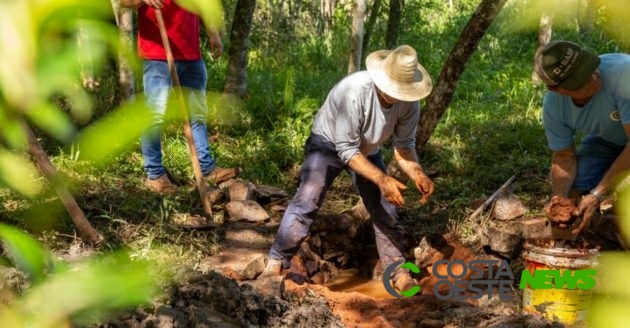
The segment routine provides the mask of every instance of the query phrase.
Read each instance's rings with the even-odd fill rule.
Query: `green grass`
[[[492,194],[510,176],[517,174],[516,192],[534,210],[538,209],[548,190],[549,153],[540,121],[540,107],[544,88],[531,82],[532,60],[536,44],[536,27],[531,20],[513,24],[514,18],[523,15],[521,8],[509,3],[481,41],[459,82],[452,102],[442,118],[421,157],[421,163],[426,170],[435,174],[436,191],[431,201],[423,207],[413,200],[400,212],[404,215],[421,217],[439,222],[442,229],[461,221],[472,211],[471,200]],[[216,93],[222,91],[227,65],[225,58],[209,63],[209,124],[213,154],[219,166],[241,166],[244,170],[242,177],[255,183],[277,185],[292,193],[297,185],[297,172],[302,160],[302,146],[309,132],[312,118],[331,87],[345,75],[348,56],[348,17],[343,10],[338,10],[334,27],[327,36],[314,35],[305,16],[297,19],[291,27],[280,21],[273,21],[271,28],[262,28],[264,13],[280,10],[261,3],[251,37],[249,57],[247,96],[241,101],[226,98]],[[142,162],[138,142],[97,168],[76,160],[78,149],[43,140],[55,163],[68,178],[77,197],[92,219],[106,218],[118,222],[160,222],[167,211],[199,210],[193,195],[174,199],[166,209],[153,198],[142,191]],[[447,56],[477,4],[472,1],[456,2],[456,8],[449,9],[443,1],[409,2],[405,8],[400,41],[416,48],[421,61],[436,81]],[[187,145],[181,127],[174,123],[167,128],[163,140],[166,166],[176,179],[185,184],[193,179]],[[588,44],[602,51],[613,51],[617,44],[599,33],[581,37],[573,20],[559,20],[554,29],[554,38],[564,37]],[[112,107],[118,94],[111,72],[103,71],[103,87],[93,92],[96,120]],[[380,18],[375,27],[370,49],[364,49],[364,57],[371,51],[381,48],[386,21]],[[26,220],[28,210],[4,213],[15,222]],[[30,205],[55,203],[49,191]],[[29,204],[15,195],[6,199],[14,203]],[[417,192],[411,188],[406,194],[410,200],[419,198]],[[63,210],[56,210],[65,222]],[[391,160],[391,153],[386,149],[386,158]],[[69,228],[67,224],[48,225]],[[277,33],[280,28],[286,28],[286,33]]]

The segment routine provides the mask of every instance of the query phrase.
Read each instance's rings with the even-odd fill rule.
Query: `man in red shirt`
[[[197,15],[182,8],[172,0],[121,0],[121,6],[138,9],[138,52],[143,61],[143,82],[146,104],[151,116],[151,124],[141,139],[141,147],[144,160],[144,168],[147,174],[146,184],[149,189],[159,193],[170,193],[176,190],[169,177],[162,160],[160,134],[170,92],[173,85],[156,17],[156,10],[161,10],[170,44],[180,84],[185,93],[191,125],[192,134],[202,173],[212,183],[220,183],[238,175],[238,170],[233,168],[216,168],[208,140],[206,122],[207,108],[206,95],[207,71],[200,49],[199,32],[201,21]],[[210,55],[214,58],[221,56],[223,49],[221,38],[216,29],[208,26]]]

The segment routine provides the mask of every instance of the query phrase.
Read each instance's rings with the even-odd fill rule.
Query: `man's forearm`
[[[421,174],[425,174],[419,162],[416,150],[411,148],[394,148],[394,156],[400,167],[403,172],[409,177],[415,181],[414,176]]]
[[[382,179],[386,176],[386,173],[369,161],[366,156],[365,156],[359,152],[353,156],[348,163],[348,167],[365,178],[366,178],[376,184]]]
[[[574,151],[557,151],[552,154],[551,173],[552,196],[557,196],[568,197],[577,172],[577,159]]]

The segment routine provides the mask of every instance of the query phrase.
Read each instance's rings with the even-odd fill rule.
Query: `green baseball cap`
[[[600,59],[597,54],[581,47],[577,44],[572,42],[559,40],[550,42],[537,52],[535,58],[535,70],[539,77],[549,86],[554,87],[559,87],[568,90],[578,90],[587,83],[600,64]]]

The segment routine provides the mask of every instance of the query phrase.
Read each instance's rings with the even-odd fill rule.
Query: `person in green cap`
[[[553,152],[551,160],[551,171],[552,197],[545,209],[550,220],[561,228],[576,227],[571,231],[575,235],[580,234],[587,226],[604,197],[613,190],[622,174],[630,168],[630,55],[619,53],[612,53],[599,55],[573,42],[560,40],[550,42],[536,53],[534,66],[537,74],[547,86],[548,92],[544,95],[542,120],[549,147]],[[571,209],[570,215],[558,215],[560,208]],[[580,147],[576,149],[576,141],[581,137]],[[578,224],[574,224],[578,218],[582,218]]]

